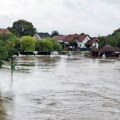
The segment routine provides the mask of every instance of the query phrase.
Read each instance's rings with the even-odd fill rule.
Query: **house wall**
[[[60,41],[60,43],[64,41],[62,40],[58,40],[59,43]]]
[[[37,34],[36,33],[33,37],[38,40],[40,40],[42,38]]]
[[[80,48],[86,48],[85,44],[82,42],[77,41],[79,49]]]
[[[90,37],[88,36],[82,41],[85,45],[86,43],[87,42],[90,40]]]
[[[86,42],[90,40],[90,37],[88,36],[81,42],[80,42],[77,40],[76,40],[78,44],[78,47],[83,48],[88,48],[85,46]]]
[[[98,50],[99,45],[98,42],[95,42],[92,46],[92,47],[95,46]]]

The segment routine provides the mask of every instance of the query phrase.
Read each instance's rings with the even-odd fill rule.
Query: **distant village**
[[[103,55],[107,57],[114,57],[112,56],[119,57],[120,55],[120,50],[117,46],[117,48],[112,47],[111,45],[107,44],[103,47],[101,48],[99,48],[99,44],[100,40],[96,37],[92,37],[89,35],[84,33],[78,34],[61,35],[56,35],[52,36],[48,33],[38,32],[37,33],[33,35],[33,39],[34,38],[37,40],[42,40],[43,38],[47,38],[49,37],[53,39],[54,40],[58,41],[61,45],[62,47],[62,51],[74,51],[79,52],[77,51],[83,52],[81,51],[86,51],[90,52],[93,57],[103,56]],[[11,32],[7,29],[2,29],[1,27],[0,32],[0,34],[10,34]]]
[[[112,47],[111,45],[107,44],[103,47],[99,49],[99,42],[100,40],[96,37],[92,37],[87,34],[83,33],[79,34],[75,34],[63,35],[56,35],[51,38],[55,40],[56,40],[62,45],[63,49],[63,51],[87,51],[92,53],[90,54],[94,57],[102,56],[111,57],[119,57],[120,53],[120,49],[118,47],[116,48]],[[49,34],[50,33],[37,33],[33,36],[38,40],[39,40],[45,37],[52,37]]]

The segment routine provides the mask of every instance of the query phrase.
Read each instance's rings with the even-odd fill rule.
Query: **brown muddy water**
[[[110,59],[96,59],[81,57],[74,57],[61,56],[57,57],[22,57],[16,58],[17,69],[12,74],[8,65],[8,69],[7,67],[0,69],[0,120],[120,120],[120,60]]]

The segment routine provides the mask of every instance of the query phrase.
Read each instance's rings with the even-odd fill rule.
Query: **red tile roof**
[[[77,38],[79,42],[81,42],[88,36],[90,35],[84,34],[79,34],[81,35],[77,35]]]
[[[64,41],[69,42],[75,39],[79,41],[80,42],[81,42],[88,36],[90,35],[88,35],[83,33],[79,35],[75,34],[71,35],[68,35],[64,40]]]
[[[0,34],[10,34],[11,33],[8,29],[4,29],[0,28]]]
[[[56,40],[63,40],[67,37],[65,36],[54,36],[53,39]]]
[[[93,38],[93,39],[88,41],[85,45],[90,46],[91,46],[96,42],[98,42],[98,39],[97,38]]]
[[[67,37],[63,40],[66,42],[69,42],[75,39],[77,36],[75,33],[74,35],[70,35],[66,36]]]

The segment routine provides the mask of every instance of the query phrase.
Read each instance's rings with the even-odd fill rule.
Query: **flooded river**
[[[61,56],[57,57],[20,57],[16,59],[17,69],[12,73],[8,65],[8,69],[7,67],[0,69],[0,120],[120,120],[120,60],[108,59],[109,60],[98,59],[94,59],[82,57],[74,57]]]

